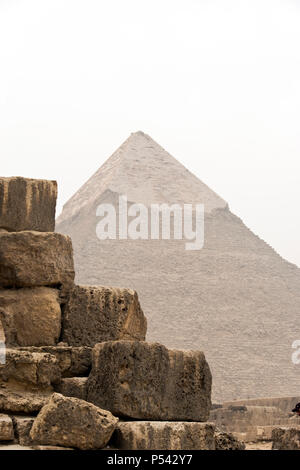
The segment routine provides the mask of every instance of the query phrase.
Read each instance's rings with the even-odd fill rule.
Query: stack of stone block
[[[0,328],[6,344],[6,361],[0,368],[0,441],[16,442],[24,446],[61,446],[65,448],[96,449],[108,446],[120,449],[218,449],[230,444],[231,448],[242,448],[233,438],[216,432],[215,425],[207,422],[211,405],[211,374],[203,352],[170,350],[160,344],[145,342],[147,323],[135,291],[123,288],[75,285],[72,244],[69,237],[54,232],[57,189],[56,182],[21,178],[0,178]]]

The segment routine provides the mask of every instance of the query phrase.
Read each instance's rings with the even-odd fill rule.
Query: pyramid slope
[[[107,190],[120,194],[127,195],[128,200],[139,203],[143,203],[147,206],[152,203],[190,203],[195,204],[204,203],[206,212],[210,212],[215,209],[227,207],[227,203],[189,171],[150,137],[140,131],[132,134],[83,186],[75,194],[65,205],[62,213],[56,223],[60,223],[67,219],[75,216],[85,205],[92,205]]]
[[[300,285],[300,269],[284,260],[268,245],[248,229],[239,218],[233,215],[225,205],[206,214],[205,223],[205,244],[203,250],[190,252],[184,249],[184,241],[157,241],[107,240],[100,242],[95,236],[95,202],[99,203],[103,200],[115,202],[118,193],[111,190],[99,194],[99,188],[95,186],[94,191],[98,196],[82,206],[76,217],[65,217],[56,229],[72,236],[75,254],[75,263],[78,283],[125,286],[138,290],[143,309],[148,319],[148,340],[164,342],[167,346],[188,349],[202,349],[205,353],[213,372],[213,399],[219,401],[254,397],[298,395],[299,389],[299,367],[291,362],[292,342],[299,337]],[[113,180],[118,172],[115,167]]]

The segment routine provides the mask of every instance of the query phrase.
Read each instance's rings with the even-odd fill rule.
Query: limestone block
[[[9,441],[14,439],[14,435],[13,424],[11,417],[7,415],[1,414],[0,415],[0,441]]]
[[[0,228],[11,232],[29,230],[48,232],[54,231],[55,225],[55,213],[57,193],[57,185],[56,181],[30,179],[19,177],[12,177],[10,178],[0,177]]]
[[[59,290],[43,287],[38,287],[34,288],[14,289],[0,289],[0,318],[4,330],[6,346],[52,345],[56,344],[60,337],[61,325],[61,309],[59,301]]]
[[[84,400],[86,400],[87,396],[87,377],[72,377],[70,378],[63,378],[59,384],[55,385],[55,391],[65,396],[77,398]]]
[[[40,286],[57,287],[61,286],[68,288],[73,287],[74,275],[73,252],[71,240],[68,236],[56,233],[46,232],[22,231],[24,232],[0,233],[0,287],[33,287]]]
[[[92,347],[97,343],[105,341],[122,339],[135,340],[144,340],[146,334],[147,322],[140,305],[136,291],[130,290],[131,289],[93,286],[75,286],[73,290],[69,293],[69,297],[64,310],[63,321],[63,330],[62,337],[64,341],[71,345],[78,346],[84,345]]]
[[[32,353],[15,349],[6,349],[6,360],[5,364],[0,364],[0,382],[8,386],[16,384],[24,387],[45,389],[50,387],[52,383],[59,382],[61,377],[60,370],[55,357],[46,353]]]
[[[90,372],[92,360],[92,349],[88,347],[75,347],[58,345],[54,346],[30,347],[22,348],[22,350],[32,352],[44,353],[48,353],[56,357],[58,365],[60,369],[62,377],[66,377],[87,376]]]
[[[93,350],[93,358],[92,367],[87,386],[87,400],[99,406],[109,410],[116,416],[147,420],[176,421],[207,421],[211,404],[211,373],[203,352],[193,351],[169,350],[161,344],[135,341],[111,341],[97,344]]]
[[[22,416],[17,415],[12,417],[16,434],[16,438],[19,444],[23,446],[32,446],[34,443],[30,436],[30,431],[34,422],[35,417],[31,416]]]
[[[103,448],[109,441],[118,421],[110,412],[101,409],[83,400],[66,397],[60,394],[54,393],[48,403],[42,408],[35,421],[30,432],[31,438],[36,442],[42,445],[72,447],[83,450]]]
[[[188,422],[170,422],[163,421],[159,422],[151,421],[120,421],[112,437],[111,444],[118,449],[125,450],[215,450],[214,425],[210,423]]]

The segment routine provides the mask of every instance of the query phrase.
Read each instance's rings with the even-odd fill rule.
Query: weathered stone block
[[[9,441],[14,439],[14,435],[13,424],[12,419],[8,415],[0,414],[0,441]]]
[[[284,427],[273,429],[272,434],[272,439],[273,443],[272,446],[272,450],[300,450],[300,428],[287,428]]]
[[[59,384],[55,385],[55,391],[65,396],[77,398],[84,400],[86,400],[87,396],[87,383],[88,377],[73,377],[71,378],[63,378]]]
[[[83,450],[103,448],[108,442],[117,424],[118,420],[108,411],[103,410],[83,400],[75,398],[64,397],[63,395],[55,393],[39,413],[31,429],[30,434],[31,438],[36,442],[43,445],[49,445],[78,448]]]
[[[59,339],[61,328],[61,310],[59,300],[59,290],[43,287],[37,287],[35,288],[13,289],[0,289],[0,319],[4,329],[6,346],[25,346],[32,345],[36,346],[43,345],[54,345]]]
[[[57,193],[57,185],[56,181],[30,179],[19,177],[12,177],[10,178],[0,177],[0,228],[13,232],[17,231],[32,230],[46,232],[54,231],[55,225],[55,213]]]
[[[174,422],[131,421],[127,422],[119,422],[114,433],[110,444],[121,450],[215,450],[215,439],[214,435],[215,427],[212,423],[186,422]]]
[[[92,370],[88,379],[87,392],[87,399],[98,406],[111,411],[113,415],[148,420],[207,421],[211,404],[211,373],[202,351],[191,351],[169,350],[161,344],[132,341],[112,341],[97,344],[93,350]]]
[[[30,391],[26,390],[10,388],[2,388],[2,385],[0,388],[0,412],[14,413],[19,414],[32,414],[38,412],[48,401],[51,395],[51,391],[47,390]]]
[[[122,339],[133,340],[144,340],[146,334],[147,322],[140,305],[136,291],[130,289],[92,286],[75,286],[73,290],[69,293],[69,297],[64,310],[63,319],[63,328],[62,337],[64,341],[71,345],[78,346],[84,345],[93,347],[97,343],[105,341]]]
[[[67,236],[61,234],[48,232],[44,233],[29,231],[25,232],[0,233],[0,287],[30,287],[45,286],[52,287],[63,286],[68,288],[73,286],[74,274],[73,253],[71,239]]]
[[[86,347],[82,347],[62,346],[58,345],[54,346],[30,347],[22,348],[22,350],[31,352],[48,353],[56,357],[61,373],[62,377],[66,377],[87,376],[90,372],[92,360],[92,348]]]
[[[16,438],[19,444],[23,446],[32,446],[34,443],[30,436],[30,431],[34,422],[35,418],[36,417],[30,416],[13,416],[12,419],[13,419],[14,427],[16,435]]]
[[[46,353],[32,353],[15,349],[6,349],[6,360],[5,364],[0,364],[0,382],[10,386],[10,384],[18,384],[25,387],[37,388],[49,388],[52,383],[59,382],[61,377],[60,370],[55,357]]]

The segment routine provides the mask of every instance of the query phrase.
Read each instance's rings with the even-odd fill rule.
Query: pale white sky
[[[149,134],[202,180],[229,202],[231,209],[256,233],[270,244],[283,256],[300,266],[300,220],[299,216],[300,182],[300,0],[137,0],[0,0],[0,175],[5,176],[18,175],[59,180],[59,212],[64,203],[133,131],[142,130]]]

